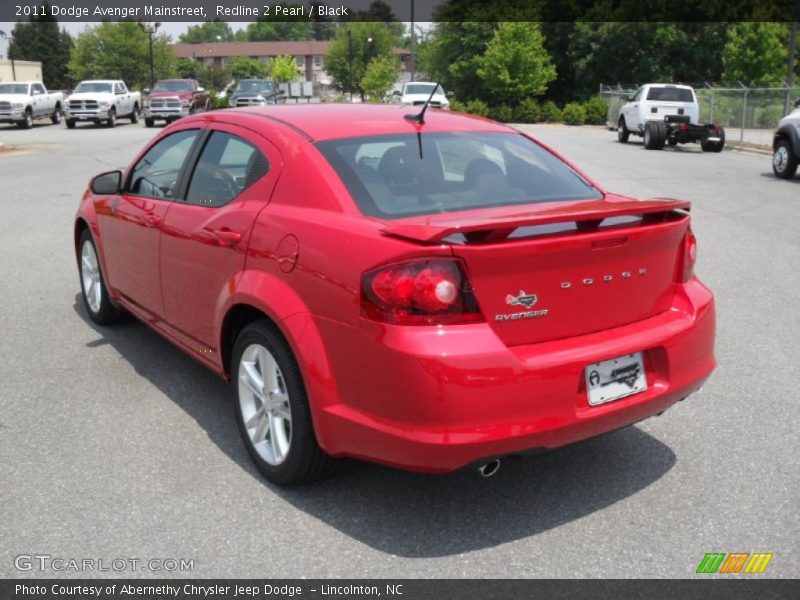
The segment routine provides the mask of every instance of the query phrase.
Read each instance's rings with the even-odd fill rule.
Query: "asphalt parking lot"
[[[650,153],[636,143],[618,145],[615,134],[598,128],[526,127],[609,189],[642,198],[661,196],[691,199],[699,250],[697,272],[717,295],[719,368],[701,391],[656,419],[533,459],[505,461],[498,475],[485,481],[466,471],[443,477],[415,475],[355,461],[342,461],[328,478],[314,485],[286,490],[267,484],[250,463],[236,431],[230,391],[222,381],[141,324],[130,322],[105,330],[92,325],[84,313],[72,246],[72,220],[81,194],[91,175],[127,164],[157,130],[122,123],[115,129],[38,125],[28,132],[0,124],[0,140],[18,151],[0,154],[0,355],[0,577],[81,576],[70,572],[17,571],[14,557],[34,553],[66,558],[194,558],[194,572],[156,572],[157,576],[242,577],[691,577],[706,552],[772,552],[775,558],[761,577],[800,577],[800,455],[798,373],[800,349],[800,178],[785,182],[772,177],[769,157],[740,153],[704,154],[694,145]]]

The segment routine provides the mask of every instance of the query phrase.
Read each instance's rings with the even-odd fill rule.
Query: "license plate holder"
[[[595,406],[618,400],[625,397],[645,391],[647,387],[647,383],[642,352],[636,352],[624,356],[602,361],[588,365],[584,370],[587,390],[587,398],[589,405]]]

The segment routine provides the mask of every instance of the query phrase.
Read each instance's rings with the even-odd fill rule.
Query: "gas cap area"
[[[294,235],[290,234],[284,237],[279,243],[277,251],[277,259],[280,270],[285,273],[289,273],[295,269],[299,254],[299,242]]]

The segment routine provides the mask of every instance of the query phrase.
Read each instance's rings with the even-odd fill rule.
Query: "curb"
[[[772,149],[766,146],[752,145],[747,143],[731,142],[726,142],[726,146],[737,152],[762,156],[772,156]]]

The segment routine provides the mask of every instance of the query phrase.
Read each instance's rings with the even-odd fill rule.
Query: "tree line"
[[[722,23],[713,22],[663,23],[639,22],[547,22],[525,21],[492,22],[440,20],[427,29],[415,30],[417,71],[454,92],[459,103],[505,107],[511,112],[532,109],[531,100],[562,105],[586,101],[596,94],[601,83],[641,84],[649,81],[686,82],[742,82],[746,84],[781,85],[787,76],[789,24],[760,22]],[[380,100],[399,77],[400,67],[394,48],[411,46],[411,32],[395,19],[385,2],[375,0],[369,9],[347,21],[313,20],[276,21],[265,18],[235,32],[227,22],[213,21],[190,26],[177,40],[183,43],[331,39],[324,66],[337,89]],[[54,17],[43,16],[15,24],[9,53],[14,59],[42,61],[44,82],[53,89],[68,88],[80,79],[106,77],[123,78],[131,87],[146,87],[150,78],[149,36],[136,22],[103,22],[74,37],[60,29]],[[153,60],[156,77],[194,77],[211,89],[221,90],[232,78],[269,75],[283,82],[303,75],[288,59],[275,60],[271,68],[250,57],[234,57],[224,66],[207,65],[193,59],[177,59],[171,50],[171,37],[159,31],[153,37]]]

